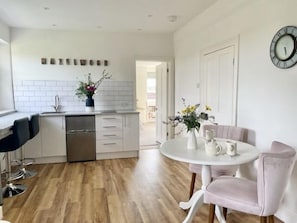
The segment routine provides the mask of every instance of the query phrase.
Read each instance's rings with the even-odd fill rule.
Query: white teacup
[[[222,151],[222,146],[218,144],[215,140],[211,140],[210,142],[206,142],[205,145],[205,150],[206,154],[210,156],[214,156],[219,155]]]
[[[235,142],[227,141],[226,144],[226,153],[231,156],[235,156],[237,153],[237,144]]]

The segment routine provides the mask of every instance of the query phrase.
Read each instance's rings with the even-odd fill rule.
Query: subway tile
[[[23,80],[22,83],[23,86],[32,86],[34,83],[34,81],[32,80]]]
[[[46,81],[42,80],[35,80],[34,82],[34,86],[45,86],[46,85]]]
[[[26,80],[17,80],[14,87],[16,108],[23,111],[28,111],[28,105],[33,105],[29,103],[36,103],[31,109],[37,112],[52,110],[51,106],[54,104],[54,96],[59,95],[62,108],[63,111],[84,111],[85,99],[81,100],[74,94],[77,87],[77,81],[60,81],[34,80],[30,81]],[[134,90],[132,81],[112,81],[108,80],[103,82],[100,86],[97,93],[94,97],[96,109],[104,110],[117,109],[133,109],[133,100]]]
[[[35,96],[35,92],[31,91],[24,91],[23,96]]]

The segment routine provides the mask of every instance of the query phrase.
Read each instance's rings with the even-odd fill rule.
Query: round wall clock
[[[297,63],[297,42],[296,44],[297,38],[297,27],[293,26],[287,26],[282,28],[274,35],[270,47],[270,55],[272,63],[276,66],[283,69],[289,68],[293,66]]]

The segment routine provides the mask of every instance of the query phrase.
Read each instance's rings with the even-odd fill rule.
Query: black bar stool
[[[4,189],[3,187],[3,197],[11,197],[22,193],[26,190],[26,186],[25,186],[21,184],[13,184],[12,181],[20,178],[24,176],[21,174],[16,175],[18,176],[13,176],[11,173],[11,161],[10,152],[16,150],[22,146],[28,141],[30,137],[29,126],[29,122],[28,118],[22,118],[24,119],[19,119],[14,121],[14,123],[12,127],[12,134],[0,140],[0,152],[5,152],[6,154],[6,185]]]
[[[25,166],[31,165],[33,162],[34,161],[25,162],[26,158],[25,160],[24,150],[25,149],[21,148],[21,170],[23,174],[23,179],[32,177],[36,175],[37,173],[36,171],[32,170],[26,170]],[[30,136],[29,140],[33,139],[39,132],[39,114],[35,114],[33,115],[32,115],[29,121],[29,126]]]

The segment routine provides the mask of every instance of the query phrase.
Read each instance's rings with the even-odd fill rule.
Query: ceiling
[[[175,31],[195,16],[201,13],[218,0],[0,0],[0,20],[12,27],[39,29],[85,30],[97,30],[111,32],[135,32],[158,33],[171,33]]]

